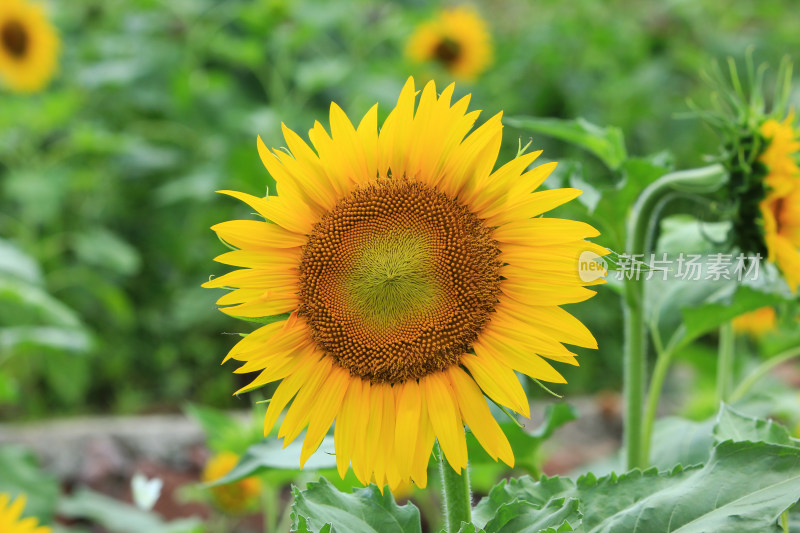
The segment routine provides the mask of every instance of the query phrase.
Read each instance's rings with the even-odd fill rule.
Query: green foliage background
[[[261,194],[275,189],[255,150],[257,133],[271,146],[281,146],[280,121],[303,134],[318,120],[327,125],[327,110],[332,99],[357,118],[377,100],[382,117],[390,110],[407,75],[414,74],[419,85],[434,77],[442,88],[452,80],[435,65],[413,65],[402,55],[407,37],[436,7],[420,0],[392,3],[365,1],[211,0],[80,0],[48,4],[62,38],[61,73],[47,91],[31,97],[2,93],[0,111],[0,417],[18,419],[87,412],[137,412],[174,410],[187,399],[220,407],[243,405],[229,394],[238,387],[230,371],[217,365],[235,340],[219,332],[240,332],[246,327],[214,310],[217,294],[199,287],[209,276],[226,271],[210,259],[225,250],[208,227],[225,219],[248,217],[248,209],[212,192],[223,187]],[[695,120],[676,120],[674,111],[686,109],[685,98],[709,99],[698,72],[714,59],[743,56],[751,44],[758,58],[776,65],[783,54],[800,46],[790,0],[633,2],[506,1],[476,3],[493,33],[496,61],[475,83],[457,82],[456,95],[473,93],[472,107],[505,114],[565,118],[584,117],[597,124],[618,126],[625,132],[629,153],[644,155],[670,149],[679,168],[696,165],[719,144],[711,131]],[[599,296],[573,310],[597,335],[601,350],[583,352],[581,369],[567,369],[566,394],[620,386],[619,296],[603,288]],[[532,140],[552,160],[575,155],[574,149],[541,136]],[[513,156],[520,136],[526,142],[529,134],[508,126],[501,161]],[[583,160],[594,185],[610,185],[608,172],[595,160]]]

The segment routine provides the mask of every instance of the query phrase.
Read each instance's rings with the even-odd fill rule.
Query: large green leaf
[[[484,527],[486,533],[543,533],[571,531],[581,522],[581,515],[579,511],[579,501],[575,498],[555,498],[548,501],[543,507],[526,501],[516,500],[499,508],[495,515]]]
[[[685,466],[705,463],[708,459],[714,443],[712,432],[715,420],[695,421],[677,417],[665,417],[657,421],[653,432],[650,456],[651,464],[661,470],[669,470],[680,464]]]
[[[800,441],[793,439],[786,428],[770,420],[765,420],[748,416],[733,409],[729,405],[723,404],[717,416],[713,432],[714,439],[719,443],[727,440],[740,441],[761,441],[773,444],[800,447]]]
[[[515,501],[524,501],[541,508],[551,499],[574,495],[575,485],[573,481],[567,478],[542,476],[538,482],[527,476],[514,478],[504,481],[493,487],[488,496],[484,498],[474,507],[472,519],[475,524],[480,527],[484,527],[497,513],[501,507]]]
[[[800,499],[800,449],[796,447],[757,442],[724,441],[715,447],[706,465],[660,472],[654,468],[644,472],[636,470],[620,476],[613,474],[598,479],[589,473],[574,484],[569,480],[551,478],[536,482],[526,477],[497,487],[475,508],[474,519],[476,525],[483,526],[482,521],[493,517],[503,506],[518,501],[526,501],[539,508],[545,499],[577,498],[580,502],[579,510],[583,517],[579,530],[586,533],[662,533],[737,533],[768,530],[775,525],[778,515]]]
[[[325,532],[350,533],[421,533],[421,523],[418,509],[410,502],[400,507],[396,504],[390,490],[381,494],[376,486],[371,485],[348,494],[339,491],[322,477],[319,482],[309,484],[307,489],[303,490],[293,487],[294,502],[292,506],[293,530],[299,533],[321,533]],[[325,528],[330,523],[330,529]]]
[[[622,131],[618,128],[610,126],[604,128],[596,125],[582,118],[570,120],[534,117],[509,117],[504,120],[509,126],[516,127],[527,131],[541,133],[561,140],[582,148],[594,154],[608,167],[613,170],[618,169],[627,157]]]
[[[763,443],[725,441],[716,446],[707,464],[703,468],[676,469],[668,473],[657,473],[654,469],[643,473],[635,471],[617,478],[612,476],[596,480],[587,477],[578,481],[578,490],[584,516],[583,527],[587,533],[612,532],[623,531],[633,533],[670,532],[691,533],[695,532],[736,533],[770,530],[781,513],[800,499],[800,449]]]

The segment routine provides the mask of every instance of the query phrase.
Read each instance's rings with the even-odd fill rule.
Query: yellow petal
[[[343,480],[353,455],[356,430],[359,419],[359,413],[362,408],[362,379],[352,378],[343,401],[343,405],[337,418],[334,433],[334,442],[336,455],[337,469],[340,476]]]
[[[489,211],[480,214],[487,219],[486,224],[493,226],[499,226],[509,222],[533,218],[545,213],[578,197],[583,192],[573,188],[563,188],[538,192],[526,195],[520,200],[510,202],[502,208],[493,212]]]
[[[566,383],[565,379],[549,364],[535,353],[514,347],[495,339],[495,343],[490,343],[485,337],[480,341],[475,343],[473,347],[477,356],[486,359],[494,359],[500,361],[506,365],[531,377],[543,381],[557,383]]]
[[[467,466],[467,453],[466,444],[462,422],[458,407],[455,402],[454,393],[449,381],[443,373],[428,374],[420,380],[420,384],[428,414],[434,432],[449,463],[457,473]]]
[[[330,357],[324,356],[315,366],[315,370],[310,375],[298,392],[286,414],[278,433],[279,438],[284,437],[283,444],[284,448],[289,444],[299,435],[309,422],[312,410],[316,406],[315,401],[319,394],[321,385],[325,382],[332,370],[332,361]]]
[[[578,221],[549,218],[535,218],[537,219],[524,220],[508,223],[494,230],[493,237],[501,243],[521,243],[533,246],[549,245],[581,240],[585,238],[598,236],[599,232],[588,224]]]
[[[481,357],[471,354],[463,354],[460,362],[467,368],[474,379],[487,396],[497,403],[514,410],[526,417],[530,417],[530,410],[527,398],[517,377],[511,368],[499,361],[491,357]]]
[[[299,306],[299,300],[295,294],[277,293],[270,291],[265,291],[263,296],[256,300],[230,307],[220,308],[220,311],[234,317],[257,318],[274,316],[293,311]]]
[[[309,420],[308,428],[302,448],[300,462],[301,469],[318,447],[327,433],[340,407],[349,385],[352,380],[348,371],[335,364],[329,375],[318,391]]]
[[[568,312],[557,306],[539,306],[523,304],[510,299],[502,302],[495,307],[498,314],[507,312],[511,317],[531,325],[541,326],[553,332],[553,337],[572,345],[597,349],[597,342],[593,335],[583,323]]]
[[[231,287],[247,289],[260,289],[279,288],[288,286],[293,287],[297,285],[298,279],[297,268],[287,269],[280,265],[273,268],[255,269],[248,268],[244,269],[236,270],[210,280],[201,286],[205,288],[216,288]]]
[[[454,366],[448,370],[448,375],[456,395],[462,417],[479,442],[494,460],[500,459],[510,467],[514,467],[514,456],[510,443],[497,422],[492,415],[483,394],[473,379],[458,367]]]
[[[260,214],[264,218],[290,231],[300,234],[305,235],[309,234],[316,219],[300,216],[297,212],[293,212],[282,200],[276,197],[262,198],[236,191],[220,190],[219,193],[228,195],[238,199],[248,204]]]
[[[237,248],[289,248],[303,246],[307,240],[304,236],[288,231],[277,225],[255,220],[232,220],[217,224],[211,227],[222,240]]]
[[[419,386],[416,380],[410,380],[398,386],[399,391],[397,401],[397,410],[395,434],[395,445],[397,452],[400,472],[410,472],[412,466],[419,429],[422,404],[420,395]]]
[[[429,418],[427,412],[427,408],[423,395],[420,418],[419,430],[416,445],[414,449],[414,457],[411,474],[413,481],[421,488],[425,488],[427,484],[427,471],[433,446],[435,441],[435,435]]]
[[[357,132],[361,145],[363,146],[367,172],[366,178],[372,180],[376,178],[378,174],[378,126],[377,122],[378,110],[378,104],[375,104],[364,116],[358,126]]]
[[[367,381],[362,381],[361,397],[358,400],[357,419],[354,428],[354,443],[353,452],[351,459],[354,473],[359,481],[366,486],[369,482],[372,474],[373,462],[368,460],[366,451],[367,445],[369,426],[375,410],[374,406],[376,403],[373,397],[372,388],[371,384]]]
[[[280,414],[289,402],[297,393],[304,384],[307,383],[309,377],[320,363],[320,354],[314,352],[304,360],[298,367],[296,372],[290,375],[280,383],[270,400],[268,408],[265,415],[264,430],[265,437],[270,433]]]
[[[382,395],[383,397],[381,432],[377,448],[375,468],[374,472],[376,484],[382,492],[384,486],[387,482],[387,474],[389,470],[389,463],[394,460],[395,418],[396,413],[395,396],[392,386],[384,383],[381,387],[383,391]]]
[[[262,269],[277,268],[279,264],[285,268],[296,268],[300,262],[301,252],[301,248],[289,248],[287,249],[253,250],[238,250],[225,253],[216,257],[214,260],[221,263],[233,266]]]

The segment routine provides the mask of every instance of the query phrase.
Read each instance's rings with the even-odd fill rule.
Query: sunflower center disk
[[[306,317],[316,343],[339,364],[354,374],[375,382],[395,382],[422,377],[458,363],[460,356],[469,349],[493,311],[499,291],[499,251],[489,228],[463,206],[427,185],[405,180],[383,180],[356,191],[324,216],[316,225],[304,250],[300,266],[300,314]]]
[[[11,56],[18,59],[24,57],[28,48],[29,40],[27,32],[24,26],[19,22],[15,20],[10,20],[5,23],[0,31],[0,41],[5,49],[8,51]]]
[[[447,38],[443,38],[436,46],[433,54],[435,58],[445,65],[449,65],[455,63],[461,55],[461,45],[453,39]]]

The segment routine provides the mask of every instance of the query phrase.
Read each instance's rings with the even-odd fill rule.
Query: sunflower
[[[254,506],[258,500],[261,489],[260,481],[254,477],[248,477],[235,482],[211,487],[211,492],[215,503],[221,510],[233,514],[238,514]],[[203,472],[203,481],[207,483],[214,482],[230,472],[239,462],[239,457],[236,453],[225,451],[215,455],[208,460]]]
[[[769,143],[759,158],[768,171],[764,181],[768,190],[766,196],[760,203],[760,210],[763,218],[764,238],[768,253],[768,259],[778,265],[792,291],[796,292],[800,279],[800,172],[795,159],[800,149],[797,132],[793,126],[794,117],[791,113],[783,123],[773,120],[768,120],[761,126],[761,133]]]
[[[579,196],[579,189],[554,189],[534,193],[557,164],[549,163],[527,170],[541,152],[522,154],[493,172],[502,137],[501,113],[470,132],[480,112],[467,112],[469,95],[451,105],[453,84],[438,96],[433,81],[424,86],[417,107],[414,80],[408,79],[396,105],[378,131],[377,105],[370,109],[355,128],[337,104],[330,105],[331,135],[318,123],[308,132],[313,149],[294,132],[283,125],[287,150],[268,150],[259,138],[258,148],[263,164],[276,181],[279,196],[262,198],[235,191],[219,191],[242,200],[267,220],[231,220],[211,227],[233,250],[215,259],[240,268],[203,285],[235,289],[218,300],[223,312],[239,318],[271,317],[273,321],[241,339],[226,357],[245,362],[236,372],[261,372],[242,392],[279,380],[264,418],[267,435],[292,399],[278,433],[286,445],[308,427],[300,456],[303,466],[335,421],[334,441],[338,471],[343,477],[350,464],[360,482],[395,488],[405,481],[426,487],[426,470],[436,438],[447,460],[458,473],[467,465],[466,424],[491,457],[513,466],[513,451],[484,398],[527,416],[530,406],[515,370],[542,381],[561,383],[566,381],[545,359],[577,366],[575,355],[561,343],[596,348],[596,341],[584,325],[559,306],[586,300],[594,294],[579,277],[578,258],[586,249],[603,256],[608,250],[584,240],[599,233],[583,222],[539,217],[544,213]]]
[[[0,493],[0,532],[7,533],[50,533],[51,529],[45,526],[38,526],[36,518],[30,517],[19,520],[26,503],[26,497],[23,495],[18,496],[12,503],[9,495],[5,493]]]
[[[463,6],[439,12],[436,18],[420,25],[412,35],[408,42],[406,52],[411,59],[418,62],[435,61],[443,65],[452,75],[462,79],[471,80],[485,70],[492,60],[492,48],[490,36],[485,22],[475,10],[468,7]]]
[[[776,326],[777,321],[775,309],[769,306],[766,306],[741,315],[733,319],[732,324],[733,328],[736,332],[749,335],[753,337],[759,337],[774,330]]]
[[[56,60],[59,44],[55,29],[47,19],[41,6],[30,3],[25,0],[3,0],[0,4],[0,78],[10,89],[20,92],[34,92],[43,88],[51,80],[56,68]]]

